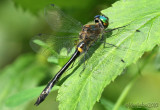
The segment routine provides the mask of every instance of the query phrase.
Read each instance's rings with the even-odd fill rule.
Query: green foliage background
[[[95,0],[83,0],[79,1],[71,0],[54,0],[56,1],[48,0],[33,0],[35,1],[27,0],[12,0],[14,1],[6,0],[2,0],[0,3],[0,82],[0,110],[25,110],[36,109],[41,110],[45,109],[50,110],[54,109],[54,110],[58,109],[58,102],[56,101],[57,91],[52,92],[42,104],[38,108],[33,105],[37,97],[44,86],[50,79],[60,68],[62,64],[52,64],[48,63],[44,57],[33,52],[29,45],[29,42],[32,37],[37,34],[40,33],[50,32],[51,30],[47,24],[44,19],[43,11],[44,7],[48,4],[53,3],[59,6],[62,10],[83,23],[88,23],[86,22],[92,21],[94,16],[100,13],[101,9],[103,14],[107,13],[112,20],[110,21],[117,21],[117,23],[121,22],[121,24],[116,24],[115,22],[111,22],[111,27],[116,27],[121,25],[127,22],[125,16],[127,15],[123,15],[125,19],[118,19],[123,17],[118,16],[122,14],[118,11],[117,18],[112,16],[112,12],[114,16],[115,11],[111,9],[107,11],[103,10],[111,6],[117,0],[103,0],[99,1]],[[160,107],[160,94],[159,96],[160,89],[159,85],[160,81],[160,76],[159,72],[160,68],[160,50],[158,46],[151,51],[145,53],[139,61],[131,65],[126,69],[124,71],[122,75],[118,76],[116,80],[108,85],[104,90],[102,95],[100,101],[95,104],[93,108],[95,110],[105,110],[118,109],[127,110],[127,104],[131,103],[135,104],[140,103],[158,103]],[[65,106],[65,102],[61,100],[66,97],[63,93],[58,100],[61,101],[60,107]],[[157,13],[152,11],[152,7],[156,7],[151,4],[149,8],[150,8],[148,13],[144,10],[144,15],[147,15],[149,13]],[[137,17],[139,13],[135,14],[125,13],[131,17],[127,19],[131,19],[137,15]],[[113,6],[118,8],[122,7],[126,9],[127,5],[123,6],[115,5]],[[53,88],[55,90],[59,89],[59,86]],[[158,5],[157,7],[157,12],[160,11]],[[153,4],[158,0],[152,0]],[[156,36],[160,35],[157,31]],[[74,104],[74,102],[69,102],[70,104]],[[63,88],[59,91],[63,92]],[[144,108],[145,109],[149,109],[148,107]],[[113,77],[109,79],[111,81]],[[92,90],[90,94],[92,94]]]

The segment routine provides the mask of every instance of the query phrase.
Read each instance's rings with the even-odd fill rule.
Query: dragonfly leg
[[[105,44],[107,44],[111,46],[112,47],[118,47],[116,45],[109,43],[105,42]],[[107,46],[107,48],[108,48],[108,47]]]
[[[105,43],[104,34],[102,34],[100,42],[101,41],[104,45],[104,49],[105,47]]]
[[[104,38],[104,34],[102,34],[101,42],[102,41],[104,45],[104,49],[105,48],[118,47],[116,45],[109,43],[105,42]],[[125,62],[121,57],[121,62],[125,63]],[[106,47],[106,44],[110,45],[110,47]]]
[[[117,47],[118,48],[116,45],[105,42],[105,44],[107,44],[111,46],[112,47]],[[125,63],[125,62],[121,57],[121,62]],[[107,48],[111,48],[109,47],[104,47]]]
[[[104,35],[103,33],[102,35],[101,41],[104,45],[104,48],[109,48],[111,47],[106,47],[106,44],[110,45],[112,47],[118,47],[116,45],[109,43],[105,42]]]
[[[114,30],[115,30],[126,27],[131,24],[128,24],[126,25],[112,29],[104,31],[105,33],[112,32]]]

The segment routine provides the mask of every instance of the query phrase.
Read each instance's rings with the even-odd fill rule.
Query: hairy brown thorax
[[[92,25],[89,24],[85,25],[84,25],[80,33],[79,34],[79,42],[82,42],[82,40],[88,49],[92,43],[96,41],[99,37],[101,33],[103,30],[100,26],[101,25],[95,24],[90,24]]]

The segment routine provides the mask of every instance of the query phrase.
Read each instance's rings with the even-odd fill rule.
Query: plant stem
[[[130,81],[131,82],[127,84],[127,85],[122,92],[122,93],[118,99],[113,109],[114,110],[118,110],[118,109],[124,100],[130,90],[135,82],[138,78],[139,74],[136,74],[134,78]]]

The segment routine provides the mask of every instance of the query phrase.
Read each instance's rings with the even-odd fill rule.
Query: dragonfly
[[[32,41],[32,47],[37,50],[37,49],[34,43],[35,43],[36,39],[39,39],[46,42],[49,42],[50,46],[46,47],[48,49],[53,48],[50,50],[56,50],[54,47],[55,46],[62,45],[65,47],[73,47],[75,44],[75,42],[73,41],[76,41],[76,44],[75,50],[74,52],[68,61],[57,73],[49,82],[41,93],[36,102],[35,103],[36,107],[37,106],[42,102],[43,102],[50,92],[53,87],[63,74],[70,66],[72,64],[73,64],[76,59],[83,53],[87,53],[90,48],[93,44],[99,40],[103,42],[104,37],[104,33],[107,33],[112,31],[115,30],[126,27],[127,25],[109,30],[106,31],[105,29],[109,26],[109,18],[104,15],[96,15],[94,18],[94,23],[90,24],[83,25],[79,22],[71,17],[64,14],[58,7],[53,4],[50,5],[50,6],[45,9],[45,12],[46,20],[51,27],[55,32],[58,32],[54,35],[51,35],[39,34],[38,37],[33,38]],[[79,33],[78,38],[78,40],[74,40],[75,38],[77,39],[77,37],[72,37],[72,34],[68,34],[68,36],[66,37],[56,37],[58,36],[62,36],[64,35],[60,33]],[[74,39],[68,42],[69,37],[70,38]],[[62,40],[59,38],[63,38],[62,43],[58,43]],[[112,46],[116,46],[115,45],[107,43]],[[121,59],[122,62],[125,62],[123,61],[125,60]],[[55,53],[57,52],[53,51],[51,52]],[[60,50],[58,49],[57,49],[58,52]],[[104,45],[106,44],[104,41]],[[72,51],[70,50],[68,49],[68,51]],[[59,47],[58,47],[56,48],[61,48]]]

